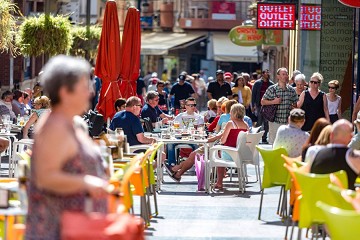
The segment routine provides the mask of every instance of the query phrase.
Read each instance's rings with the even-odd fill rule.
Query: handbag
[[[64,240],[144,240],[144,222],[141,218],[133,216],[127,213],[120,213],[122,214],[113,213],[107,214],[95,212],[65,211],[61,217],[61,239]]]
[[[274,122],[277,109],[278,105],[274,104],[275,105],[262,105],[260,110],[260,114],[264,117],[263,118],[270,122]]]
[[[195,157],[195,169],[198,182],[198,191],[204,191],[205,187],[205,165],[204,154],[201,154],[197,153]]]

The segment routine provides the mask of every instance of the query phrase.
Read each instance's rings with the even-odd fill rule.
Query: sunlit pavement
[[[261,220],[257,220],[260,198],[260,192],[259,183],[254,181],[256,181],[254,167],[248,164],[249,183],[244,194],[239,193],[236,176],[230,184],[230,177],[226,178],[223,192],[213,192],[209,194],[197,191],[197,177],[190,174],[184,175],[180,183],[175,183],[165,172],[165,182],[162,186],[162,190],[158,196],[159,212],[159,216],[151,219],[151,225],[146,231],[147,239],[226,239],[284,239],[285,229],[285,225],[276,213],[279,196],[280,187],[277,187],[265,190]]]

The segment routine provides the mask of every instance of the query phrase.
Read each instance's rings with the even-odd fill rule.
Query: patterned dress
[[[35,165],[37,164],[37,152],[34,150],[31,161],[31,175],[28,187],[29,208],[26,223],[26,239],[31,240],[53,240],[60,239],[60,225],[62,213],[67,210],[74,211],[84,211],[85,191],[67,195],[62,195],[46,190],[40,189],[35,185],[34,180],[36,177]],[[75,130],[69,125],[78,143],[79,148],[76,156],[66,162],[62,169],[64,172],[76,175],[84,175],[86,174],[106,178],[106,174],[101,162],[101,156],[95,152],[94,148],[89,147],[79,141],[81,140],[76,137]],[[93,211],[107,213],[107,203],[106,199],[92,199]]]

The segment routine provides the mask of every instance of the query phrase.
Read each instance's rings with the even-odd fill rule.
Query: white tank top
[[[333,115],[338,113],[337,112],[339,104],[341,97],[339,96],[338,95],[335,101],[330,101],[329,96],[327,96],[328,105],[329,115]]]

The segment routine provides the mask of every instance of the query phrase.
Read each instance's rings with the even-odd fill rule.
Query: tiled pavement
[[[158,196],[159,212],[159,216],[151,219],[151,225],[146,231],[147,239],[157,239],[161,240],[170,239],[177,239],[181,240],[194,239],[198,240],[213,239],[222,239],[226,240],[235,239],[284,239],[285,226],[281,219],[276,213],[280,189],[281,188],[277,187],[265,190],[262,215],[261,221],[257,220],[260,198],[259,187],[259,183],[255,181],[255,174],[254,167],[249,164],[248,169],[249,181],[254,183],[249,183],[244,194],[238,192],[236,177],[231,184],[228,177],[226,180],[224,192],[214,192],[210,194],[206,194],[203,192],[197,192],[197,181],[196,176],[188,175],[184,176],[179,184],[174,182],[165,174],[165,182],[162,186],[162,190]]]

